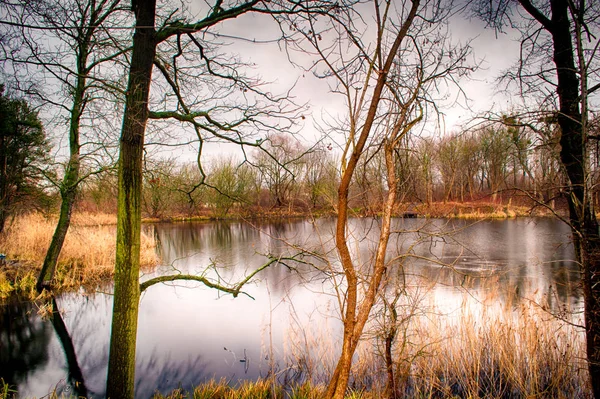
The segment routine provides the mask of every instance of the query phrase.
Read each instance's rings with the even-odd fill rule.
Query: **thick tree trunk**
[[[593,392],[595,398],[600,398],[600,240],[598,236],[596,227],[596,232],[587,234],[586,240],[580,247],[581,261],[583,266],[583,289],[585,308],[586,337],[588,366]]]
[[[106,396],[111,399],[134,398],[136,334],[140,291],[139,279],[141,217],[142,185],[142,160],[145,128],[148,117],[148,104],[153,62],[156,50],[155,28],[154,30],[156,0],[134,1],[133,6],[136,17],[136,29],[133,41],[133,50],[130,69],[125,111],[120,144],[120,152],[118,174],[118,189],[117,242],[116,253],[114,301]]]
[[[561,132],[560,142],[561,146],[560,158],[569,179],[569,189],[568,198],[571,224],[577,256],[582,268],[582,280],[585,308],[584,312],[585,318],[588,366],[594,397],[600,399],[600,240],[597,221],[594,211],[587,180],[587,176],[589,172],[587,162],[586,133],[583,128],[582,117],[580,110],[580,86],[576,68],[569,15],[568,0],[550,0],[552,15],[551,20],[546,20],[538,14],[532,13],[552,35],[554,50],[554,61],[557,71],[557,91],[560,109],[557,117]],[[526,0],[520,0],[526,9],[531,12],[531,4]]]

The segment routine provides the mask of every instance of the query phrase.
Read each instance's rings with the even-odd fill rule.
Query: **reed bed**
[[[523,301],[518,304],[504,304],[495,293],[480,303],[467,294],[461,306],[451,312],[441,310],[434,304],[422,305],[417,313],[413,309],[400,325],[394,346],[394,381],[397,397],[416,398],[592,398],[585,356],[585,338],[583,329],[577,326],[577,316],[567,322],[556,317],[534,302]],[[290,334],[288,367],[283,373],[294,376],[296,382],[309,381],[314,384],[324,384],[334,367],[332,360],[339,349],[339,342],[333,342],[330,334],[302,332],[300,341],[298,331]],[[388,382],[383,353],[382,324],[373,319],[373,326],[359,346],[355,358],[350,385],[351,397],[385,397]],[[307,353],[317,353],[319,358],[307,359]]]
[[[496,292],[484,298],[473,299],[472,294],[466,294],[463,303],[451,311],[439,307],[434,303],[420,303],[418,311],[413,306],[400,325],[393,352],[395,396],[390,396],[386,390],[388,382],[382,349],[382,325],[375,318],[357,351],[346,399],[403,398],[592,398],[585,358],[585,343],[583,330],[577,326],[579,315],[572,313],[570,322],[559,319],[533,301],[521,301],[515,304],[502,300]],[[276,366],[276,371],[267,379],[230,386],[226,380],[207,382],[190,391],[177,390],[166,396],[157,394],[156,398],[207,398],[226,399],[230,398],[315,399],[322,398],[339,350],[339,344],[327,326],[310,323],[299,329],[297,324],[288,333],[285,367]]]
[[[60,289],[68,289],[82,286],[98,286],[113,276],[114,266],[116,234],[115,216],[109,215],[75,214],[60,255],[54,283]],[[18,217],[10,223],[5,231],[0,237],[0,252],[5,253],[8,261],[0,270],[0,298],[5,298],[14,291],[33,295],[35,282],[50,243],[56,224],[55,218],[47,218],[40,214],[34,213]],[[141,266],[146,267],[157,265],[158,259],[155,250],[156,244],[152,235],[142,233],[141,244]]]
[[[410,364],[399,365],[398,388],[405,395],[422,397],[501,398],[582,398],[591,397],[585,360],[585,346],[583,331],[555,318],[539,307],[530,303],[524,303],[515,308],[506,308],[494,311],[484,308],[481,314],[476,316],[466,307],[460,310],[458,315],[448,318],[437,317],[426,319],[421,317],[407,326],[412,341],[398,343],[408,347],[404,357],[411,360]]]
[[[465,219],[501,219],[521,217],[528,217],[533,215],[540,216],[547,214],[544,210],[536,209],[534,213],[532,206],[517,205],[509,203],[505,204],[492,202],[452,202],[439,202],[428,204],[420,204],[415,207],[415,212],[426,217],[439,217]]]

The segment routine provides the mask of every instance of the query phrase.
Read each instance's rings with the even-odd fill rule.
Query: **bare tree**
[[[132,398],[134,394],[137,321],[140,293],[144,289],[139,285],[140,244],[142,192],[142,164],[146,127],[149,117],[160,119],[172,118],[192,124],[202,145],[206,131],[214,137],[241,145],[258,146],[261,140],[251,141],[243,134],[242,125],[269,125],[259,119],[275,116],[280,100],[258,90],[238,78],[236,69],[224,74],[213,66],[221,65],[207,57],[205,37],[211,33],[211,28],[246,13],[255,13],[277,15],[314,12],[323,13],[339,8],[343,4],[324,1],[310,1],[305,3],[253,0],[239,2],[218,0],[206,12],[206,16],[194,22],[187,22],[183,13],[171,12],[157,24],[156,0],[144,1],[133,1],[132,7],[135,17],[135,28],[119,153],[117,235],[113,316],[111,336],[107,388],[107,396],[113,398]],[[225,115],[219,106],[201,110],[202,102],[189,86],[179,80],[179,74],[185,72],[185,68],[179,68],[179,61],[193,52],[201,60],[200,64],[210,73],[221,75],[231,88],[241,89],[242,94],[251,93],[275,106],[269,112],[265,112],[257,98],[251,99],[233,115]],[[150,112],[152,73],[156,66],[165,85],[173,94],[163,97],[167,106],[174,105],[175,109]],[[204,279],[200,276],[167,276],[159,280],[180,279]],[[172,55],[168,64],[161,50]],[[228,291],[236,295],[240,289],[233,288]],[[185,99],[186,89],[193,95]],[[182,67],[191,66],[186,62]]]
[[[363,332],[389,264],[387,257],[392,217],[396,203],[400,180],[396,173],[396,155],[404,137],[423,121],[427,113],[435,114],[434,86],[451,85],[458,75],[469,72],[470,67],[465,67],[469,51],[467,47],[453,46],[443,38],[447,37],[441,24],[453,9],[450,4],[415,0],[396,3],[374,0],[372,4],[373,29],[360,35],[359,20],[353,13],[340,14],[330,25],[313,17],[292,26],[305,36],[305,47],[301,49],[316,55],[314,73],[323,78],[328,78],[331,89],[344,97],[347,113],[344,118],[345,141],[342,147],[341,176],[336,207],[338,213],[335,235],[336,248],[344,278],[344,284],[337,282],[336,287],[343,326],[342,351],[326,393],[326,398],[343,398],[349,381],[353,356]],[[382,153],[385,161],[385,183],[387,190],[379,223],[379,236],[373,256],[366,265],[360,265],[348,245],[348,228],[350,189],[356,182],[356,174],[362,158],[370,154]]]
[[[12,39],[3,44],[2,61],[7,71],[12,70],[14,78],[19,80],[22,89],[35,96],[50,109],[49,114],[61,116],[54,126],[67,125],[68,154],[61,180],[53,179],[51,174],[47,175],[58,189],[61,199],[59,219],[37,282],[38,291],[50,286],[70,223],[72,211],[80,183],[91,174],[98,173],[104,169],[98,165],[98,155],[104,153],[110,146],[107,140],[103,140],[100,127],[108,122],[102,115],[106,112],[106,108],[99,110],[101,99],[119,97],[118,85],[111,83],[119,72],[113,72],[112,77],[102,71],[109,65],[113,69],[118,70],[116,62],[128,50],[119,44],[120,40],[116,32],[107,30],[107,26],[122,25],[127,16],[119,0],[71,0],[67,1],[46,0],[33,2],[11,2],[6,4],[2,27]]]
[[[276,207],[281,207],[288,204],[292,192],[297,191],[300,185],[299,181],[303,176],[305,161],[304,157],[311,152],[304,148],[301,143],[290,137],[282,134],[277,134],[267,137],[264,147],[266,151],[258,150],[252,162],[258,169],[264,184],[273,197],[273,205]]]
[[[212,188],[211,193],[211,203],[214,204],[216,216],[221,218],[226,216],[231,208],[236,205],[247,205],[251,203],[251,197],[257,190],[253,189],[257,183],[257,172],[248,164],[244,164],[240,165],[238,160],[231,157],[216,160],[211,166],[208,178],[208,185]]]
[[[475,12],[492,26],[498,29],[508,25],[521,31],[521,49],[519,64],[504,76],[507,82],[516,84],[516,88],[529,104],[536,108],[538,124],[551,117],[560,128],[560,161],[568,178],[566,197],[569,205],[569,217],[566,221],[571,226],[578,260],[581,266],[585,308],[585,326],[587,341],[587,358],[594,396],[600,399],[600,245],[599,226],[594,210],[589,159],[589,151],[592,138],[589,134],[589,109],[590,99],[600,88],[600,83],[589,80],[598,78],[600,42],[598,35],[600,24],[600,10],[598,2],[555,0],[545,2],[500,0],[476,2]]]

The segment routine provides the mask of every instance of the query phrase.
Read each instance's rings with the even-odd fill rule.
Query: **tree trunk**
[[[142,182],[142,160],[145,128],[148,117],[148,104],[153,62],[156,50],[155,28],[154,30],[156,0],[138,1],[133,0],[133,7],[136,17],[136,29],[133,40],[133,46],[124,118],[120,142],[120,150],[118,174],[118,189],[117,242],[116,251],[114,301],[106,396],[112,399],[134,397],[135,370],[135,355],[139,298],[140,294],[139,281]]]
[[[56,269],[57,262],[65,240],[70,224],[73,206],[77,192],[76,188],[79,172],[79,167],[77,161],[77,167],[72,169],[69,167],[64,179],[63,187],[67,187],[61,191],[61,204],[60,213],[56,228],[49,247],[37,281],[36,287],[39,293],[45,288],[50,288]],[[67,175],[73,175],[69,178]]]
[[[583,288],[585,311],[586,338],[588,367],[590,375],[593,392],[596,399],[600,398],[600,241],[597,232],[587,234],[586,241],[581,243],[580,250],[580,257],[583,267]]]
[[[346,233],[349,203],[349,188],[371,131],[391,66],[405,37],[416,15],[421,0],[412,0],[411,9],[399,30],[380,70],[366,117],[358,138],[354,144],[352,152],[341,178],[338,190],[337,215],[335,242],[348,287],[345,298],[345,309],[340,309],[343,313],[344,331],[342,352],[333,376],[328,386],[325,397],[329,399],[344,399],[349,380],[353,356],[372,308],[386,268],[385,259],[390,232],[392,215],[398,189],[398,183],[393,155],[394,145],[398,143],[398,129],[385,141],[384,148],[389,189],[383,212],[381,230],[373,266],[373,273],[367,280],[365,293],[358,308],[358,275],[348,247]],[[401,126],[401,121],[395,127]]]
[[[9,206],[8,184],[7,171],[7,149],[5,148],[7,140],[4,135],[0,133],[0,233],[3,233],[8,214],[7,210]],[[0,122],[2,122],[1,118]]]
[[[575,62],[571,31],[572,26],[569,17],[569,6],[567,0],[550,0],[552,16],[550,21],[535,12],[528,0],[520,0],[521,4],[537,19],[552,36],[555,63],[557,71],[557,91],[560,109],[557,119],[561,130],[561,145],[560,158],[569,179],[569,187],[568,198],[570,218],[576,252],[582,268],[587,351],[588,366],[594,397],[600,399],[600,239],[598,229],[598,222],[595,216],[587,180],[588,168],[587,162],[586,133],[582,126],[582,115],[580,111],[580,89]]]
[[[54,297],[51,297],[51,303],[52,309],[51,320],[52,324],[63,349],[67,361],[68,371],[68,381],[74,389],[74,392],[78,398],[82,397],[85,398],[89,395],[84,381],[83,374],[79,365],[73,343],[59,311],[58,306]]]
[[[60,189],[61,199],[61,206],[59,219],[38,278],[36,288],[40,293],[44,287],[49,287],[54,276],[59,256],[70,225],[71,216],[79,182],[80,168],[80,127],[81,117],[86,104],[85,95],[88,70],[86,66],[89,53],[89,42],[84,38],[82,43],[78,46],[79,52],[77,59],[77,69],[78,73],[76,86],[74,91],[69,130],[69,146],[70,156]]]

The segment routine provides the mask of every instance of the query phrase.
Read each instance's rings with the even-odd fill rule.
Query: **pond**
[[[266,262],[266,255],[293,255],[302,250],[313,255],[304,257],[305,262],[267,267],[236,299],[195,283],[181,282],[150,287],[142,296],[138,325],[136,397],[148,398],[157,390],[165,393],[177,387],[190,388],[206,380],[224,378],[231,382],[265,376],[272,370],[283,370],[298,332],[310,329],[313,334],[321,334],[334,342],[341,331],[335,286],[328,272],[338,267],[334,257],[332,236],[335,225],[333,218],[260,223],[230,222],[161,224],[145,227],[155,234],[163,265],[141,276],[142,281],[153,276],[170,273],[203,273],[221,283],[234,282]],[[390,243],[389,258],[394,260],[392,270],[403,270],[404,285],[415,287],[427,284],[426,301],[450,313],[467,299],[477,301],[493,291],[495,300],[519,303],[523,298],[544,301],[552,307],[568,306],[571,310],[582,308],[581,291],[578,286],[579,272],[569,240],[570,231],[566,225],[554,219],[521,219],[490,221],[400,219],[395,221],[394,234]],[[51,393],[86,393],[88,397],[103,397],[107,370],[112,300],[109,292],[81,293],[56,297],[64,327],[41,316],[37,304],[15,303],[0,308],[0,377],[16,387],[20,397],[41,397]],[[378,230],[378,220],[355,219],[350,222],[349,244],[357,262],[366,270]],[[328,264],[317,259],[330,259]]]

